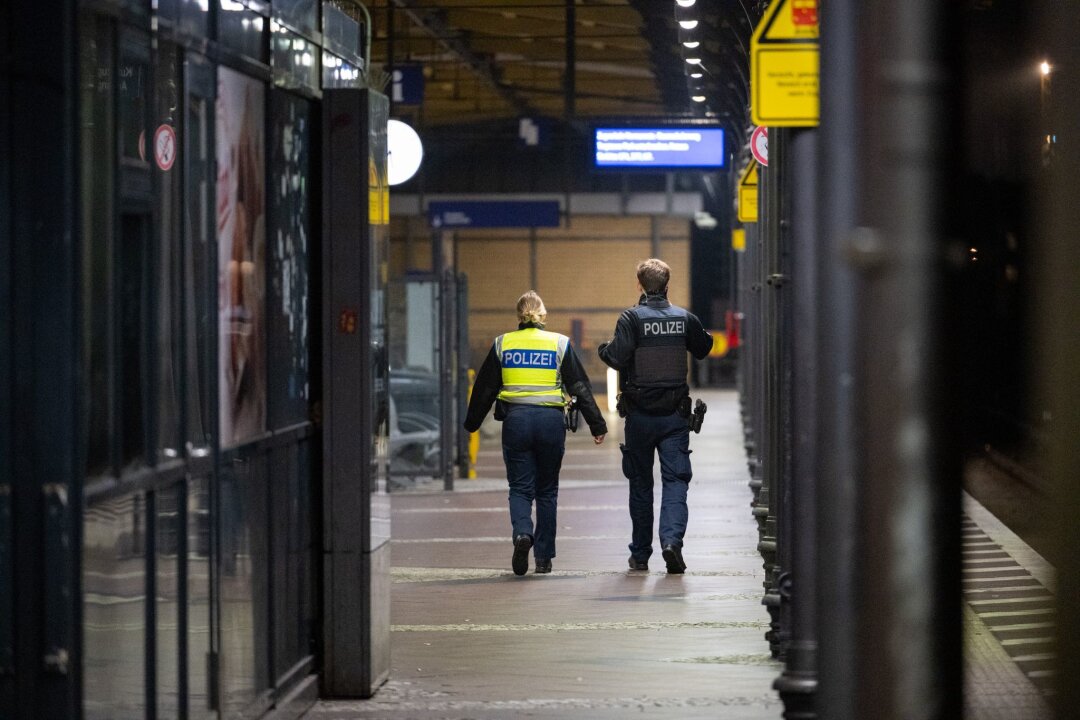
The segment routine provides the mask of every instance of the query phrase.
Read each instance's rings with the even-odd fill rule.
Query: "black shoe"
[[[668,545],[663,547],[662,552],[667,568],[668,574],[683,574],[686,569],[686,565],[683,559],[680,546]]]
[[[526,574],[528,567],[529,552],[533,543],[533,539],[530,535],[524,534],[514,537],[514,552],[512,558],[512,568],[515,574],[519,576]]]
[[[535,562],[535,574],[547,574],[552,572],[552,563],[551,559],[542,560],[538,559]]]
[[[632,571],[648,571],[648,564],[647,560],[638,560],[631,556],[629,559],[629,569]]]

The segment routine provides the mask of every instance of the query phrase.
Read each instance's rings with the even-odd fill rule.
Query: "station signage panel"
[[[758,165],[754,162],[749,162],[741,175],[738,187],[737,217],[741,223],[753,223],[758,221]]]
[[[773,0],[758,24],[751,39],[750,59],[751,71],[751,119],[754,124],[763,126],[786,127],[816,126],[819,121],[819,45],[818,0]]]
[[[560,209],[558,201],[523,201],[507,200],[505,201],[431,201],[428,206],[429,221],[432,227],[438,229],[473,228],[513,228],[556,227],[560,226]]]
[[[685,125],[681,126],[647,127],[597,127],[593,129],[593,154],[594,166],[599,169],[642,169],[665,170],[692,169],[717,169],[725,167],[725,141],[723,128]]]

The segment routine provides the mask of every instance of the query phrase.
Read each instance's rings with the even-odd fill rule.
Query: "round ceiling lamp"
[[[392,118],[388,122],[387,135],[388,157],[387,163],[388,169],[388,185],[393,186],[401,184],[412,178],[419,169],[423,156],[423,148],[421,140],[415,130],[407,124]]]

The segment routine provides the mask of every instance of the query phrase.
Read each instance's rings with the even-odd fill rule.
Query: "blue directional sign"
[[[560,223],[559,201],[508,201],[431,201],[428,207],[430,223],[433,228],[507,228],[558,227]]]

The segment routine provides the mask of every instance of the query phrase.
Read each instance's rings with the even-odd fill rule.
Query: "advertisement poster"
[[[216,116],[217,202],[218,272],[220,433],[222,446],[233,446],[264,433],[266,425],[265,259],[266,251],[265,226],[264,85],[226,68],[219,68]]]

